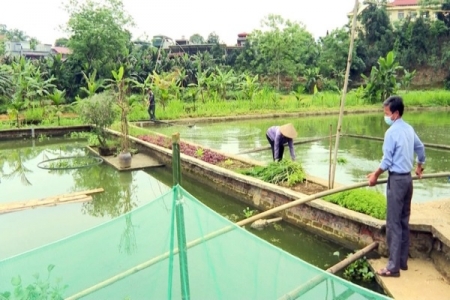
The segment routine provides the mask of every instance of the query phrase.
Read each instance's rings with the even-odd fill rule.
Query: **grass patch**
[[[175,120],[181,118],[218,117],[241,115],[269,114],[274,113],[323,112],[338,112],[341,96],[339,93],[327,92],[322,92],[315,95],[301,95],[300,101],[291,95],[281,95],[275,92],[270,92],[264,97],[257,97],[251,101],[246,99],[228,100],[219,100],[205,99],[205,102],[199,101],[196,102],[195,110],[187,103],[181,100],[175,99],[169,101],[164,109],[157,102],[156,109],[156,115],[159,120]],[[398,94],[404,98],[405,105],[408,107],[427,107],[450,106],[450,91],[442,90],[431,90],[427,91],[399,91]],[[370,104],[364,101],[357,92],[353,90],[348,93],[346,99],[345,106],[347,111],[366,109],[381,109],[382,103]],[[130,121],[141,120],[148,120],[148,113],[144,105],[134,105],[129,115]],[[272,100],[276,97],[277,101]]]
[[[357,189],[343,192],[325,197],[324,200],[338,205],[345,208],[368,215],[381,220],[386,220],[386,212],[387,206],[385,196],[378,192],[373,190],[365,189]]]
[[[266,182],[281,185],[286,185],[290,187],[295,186],[296,184],[304,182],[306,176],[303,168],[300,163],[291,161],[291,160],[284,159],[279,162],[273,162],[266,166],[257,166],[249,170],[240,170],[239,173],[257,178],[262,180]]]

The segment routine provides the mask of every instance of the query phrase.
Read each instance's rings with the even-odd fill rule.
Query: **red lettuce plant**
[[[201,149],[192,145],[181,141],[180,144],[180,151],[184,154],[193,157],[198,158],[205,162],[215,165],[227,159],[227,157],[223,155],[208,149],[202,149],[200,152],[199,149]],[[169,138],[161,136],[145,135],[141,136],[138,136],[138,138],[144,141],[166,148],[171,149],[172,147],[171,141]]]

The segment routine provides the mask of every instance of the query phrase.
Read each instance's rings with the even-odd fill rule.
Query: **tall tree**
[[[204,37],[197,33],[193,34],[189,39],[190,43],[193,44],[205,44],[205,41]]]
[[[33,37],[29,39],[30,49],[32,50],[36,50],[38,44],[40,43],[38,39]]]
[[[249,40],[259,57],[259,58],[254,64],[258,73],[265,73],[277,77],[277,87],[280,88],[280,81],[282,76],[296,77],[309,67],[313,66],[318,55],[318,51],[317,46],[313,37],[306,29],[302,23],[287,21],[278,15],[270,15],[262,20],[262,30],[256,30],[250,34]]]
[[[336,75],[345,70],[347,63],[347,58],[350,41],[350,35],[346,27],[342,27],[334,30],[324,37],[320,38],[319,44],[320,46],[320,54],[318,62],[318,65],[320,69],[320,74],[328,78],[338,76]],[[357,55],[356,46],[352,56],[352,62],[351,67],[352,75],[359,75],[365,68],[365,64],[362,58]]]
[[[370,70],[372,66],[376,65],[379,57],[385,57],[389,51],[393,50],[395,39],[391,22],[387,13],[384,1],[380,1],[380,3],[371,3],[358,17],[362,25],[362,29],[358,35],[363,37],[364,42],[366,43],[367,53],[367,58],[366,65]]]
[[[84,2],[80,2],[77,0],[70,0],[66,8],[70,17],[66,29],[70,37],[68,43],[73,52],[73,59],[80,61],[90,73],[94,69],[99,70],[99,75],[106,77],[110,77],[111,71],[116,68],[116,62],[120,58],[128,55],[128,50],[131,44],[131,35],[128,29],[134,25],[133,20],[129,14],[124,11],[124,6],[122,0],[88,0]]]
[[[68,43],[69,40],[66,38],[59,38],[57,39],[56,39],[54,44],[56,48],[57,47],[67,47]]]
[[[218,33],[212,32],[208,35],[206,42],[208,44],[219,44],[220,42],[220,37],[216,34]]]

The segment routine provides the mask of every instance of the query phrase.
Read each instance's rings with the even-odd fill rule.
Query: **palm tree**
[[[4,174],[3,177],[7,179],[13,179],[18,176],[19,176],[22,183],[23,184],[27,186],[31,185],[31,183],[26,176],[26,174],[34,172],[25,166],[22,151],[18,150],[20,151],[12,151],[8,161],[12,167],[13,170],[9,173],[8,174]]]

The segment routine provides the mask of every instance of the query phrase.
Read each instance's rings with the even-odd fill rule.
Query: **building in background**
[[[66,57],[71,54],[71,49],[64,47],[54,47],[50,44],[37,44],[32,48],[29,41],[4,41],[5,45],[5,56],[11,56],[13,57],[22,56],[28,59],[38,59],[50,56],[50,55],[60,54],[65,61]]]
[[[425,8],[420,5],[420,0],[394,0],[385,4],[386,11],[392,24],[393,23],[409,18],[412,20],[416,19],[417,17],[421,15],[427,18],[436,19],[436,10],[440,9],[436,7]],[[358,16],[370,5],[363,3],[360,4],[358,11]],[[351,12],[346,15],[351,19],[353,15],[353,12]]]
[[[244,47],[246,43],[248,35],[247,33],[240,33],[239,35],[238,33],[237,46],[240,47]]]

